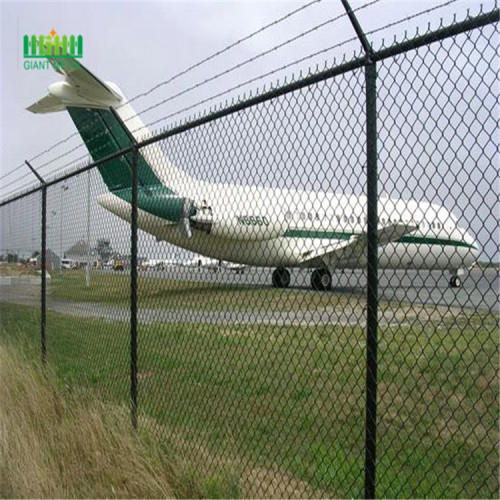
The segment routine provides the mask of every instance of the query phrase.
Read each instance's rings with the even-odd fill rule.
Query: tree
[[[107,262],[115,253],[110,244],[110,240],[105,238],[97,239],[97,244],[95,249],[101,261]]]
[[[19,259],[18,260],[18,255],[14,253],[8,253],[7,258],[7,262],[10,263],[17,263]]]
[[[37,258],[40,254],[40,252],[38,251],[34,251],[31,256],[31,258]]]

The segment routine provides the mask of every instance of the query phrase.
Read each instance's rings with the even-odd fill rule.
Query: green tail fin
[[[66,107],[80,134],[93,160],[96,161],[130,146],[130,140],[124,125],[109,109],[94,109],[75,107]],[[98,168],[105,183],[111,192],[119,192],[130,188],[132,179],[132,153],[110,161]],[[163,185],[144,158],[139,152],[138,163],[138,173],[139,187],[159,187],[168,192],[173,193]]]

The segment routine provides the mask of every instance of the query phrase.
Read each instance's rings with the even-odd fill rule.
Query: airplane
[[[141,266],[142,270],[151,269],[162,269],[166,267],[170,266],[174,264],[173,261],[160,259],[150,259],[148,260],[143,262]]]
[[[235,273],[236,274],[244,274],[245,270],[247,266],[243,264],[240,264],[226,261],[222,261],[221,265],[222,269],[224,269]]]
[[[221,268],[222,262],[218,259],[211,258],[199,255],[184,261],[183,264],[184,267],[192,267],[202,269],[202,268],[211,270],[214,272],[218,272]]]
[[[324,191],[312,191],[214,182],[194,177],[174,164],[157,142],[138,150],[138,227],[156,238],[213,259],[251,266],[272,267],[272,286],[286,289],[290,284],[290,268],[311,268],[311,285],[314,290],[332,289],[332,271],[339,269],[364,269],[367,264],[367,197]],[[380,198],[378,202],[378,264],[380,269],[429,269],[450,271],[450,287],[460,287],[463,272],[474,265],[479,252],[478,244],[459,224],[455,215],[442,206],[424,201]],[[129,133],[138,141],[153,137],[117,85],[98,78],[81,64],[68,64],[66,69],[49,57],[54,69],[65,78],[49,86],[47,95],[26,109],[34,113],[48,113],[67,110],[93,159],[97,161],[130,145]],[[125,221],[131,222],[131,153],[97,167],[109,191],[97,198],[100,205]]]
[[[234,272],[237,274],[243,274],[244,270],[246,266],[244,265],[212,258],[199,255],[194,257],[183,262],[183,266],[188,267],[207,268],[215,272],[218,272],[224,269],[230,271]]]

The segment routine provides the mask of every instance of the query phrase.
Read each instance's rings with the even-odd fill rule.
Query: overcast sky
[[[84,64],[100,78],[118,83],[128,97],[135,96],[278,18],[309,2],[271,1],[85,2],[9,2],[1,1],[1,141],[0,176],[75,131],[74,126],[66,112],[40,116],[31,115],[25,108],[46,94],[48,85],[62,78],[50,70],[27,71],[23,67],[22,38],[23,34],[48,34],[52,28],[62,34],[81,34],[84,38]],[[134,103],[135,109],[139,111],[219,72],[242,62],[342,13],[343,9],[339,0],[323,0],[230,50],[219,57]],[[197,90],[141,115],[146,123],[157,120],[185,106],[312,53],[352,38],[355,33],[345,17],[234,71]],[[358,16],[363,28],[368,31],[443,2],[382,0],[358,12]],[[463,16],[468,7],[477,12],[480,3],[468,0],[456,2],[370,37],[376,46],[382,35],[402,37],[404,29],[413,34],[415,25],[425,30],[428,22],[437,25],[441,16],[448,21],[455,12]],[[284,70],[280,73],[260,79],[236,90],[232,95],[242,94],[245,89],[256,89],[283,76],[318,64],[331,63],[335,54],[339,57],[359,49],[359,42],[353,41]],[[56,155],[80,142],[76,137],[55,151]],[[156,123],[152,129],[170,124],[176,117]],[[352,8],[372,2],[351,0]],[[16,179],[16,174],[2,182],[2,187]],[[28,181],[23,167],[20,186]],[[13,184],[0,192],[4,194],[18,186]],[[491,8],[493,1],[485,1],[485,9]],[[41,157],[39,164],[45,163],[51,156]],[[225,101],[221,96],[214,104]]]
[[[74,166],[76,161],[87,158],[78,134],[48,153],[38,156],[43,150],[75,133],[75,127],[66,112],[43,115],[32,115],[25,108],[45,95],[49,85],[62,78],[51,70],[24,70],[21,38],[25,34],[48,34],[52,29],[61,34],[81,34],[84,39],[83,64],[103,80],[116,82],[129,98],[143,93],[187,68],[279,18],[311,2],[281,1],[83,2],[1,2],[0,18],[0,96],[0,177],[28,159],[36,157],[32,162],[46,178],[56,169]],[[321,0],[306,8],[179,78],[134,101],[134,107],[153,131],[237,96],[260,89],[313,68],[334,65],[334,58],[350,57],[361,48],[346,16],[313,30],[313,28],[344,13],[340,0]],[[479,13],[480,3],[475,1],[438,1],[370,0],[351,0],[352,9],[367,6],[356,13],[363,29],[368,32],[430,8],[446,4],[441,8],[369,35],[376,49],[381,46],[383,36],[386,44],[415,34],[416,27],[422,33],[430,27],[438,28],[442,17],[445,24],[450,23],[456,13],[459,20],[465,18],[468,8],[473,15]],[[31,183],[33,178],[23,165],[16,173],[0,181],[0,197]],[[177,98],[171,97],[228,69],[228,73]],[[494,0],[482,1],[486,12],[494,6]],[[283,45],[261,58],[257,55],[279,45]],[[162,101],[166,101],[150,111],[145,109]],[[493,220],[498,212],[497,204],[493,212]],[[389,75],[392,70],[387,66],[385,70]],[[209,96],[221,95],[211,101]],[[188,106],[188,112],[178,112]],[[350,87],[346,79],[345,90]],[[298,36],[310,30],[308,35]],[[201,100],[200,106],[192,107]]]

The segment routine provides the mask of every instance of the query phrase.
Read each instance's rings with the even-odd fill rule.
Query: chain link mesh
[[[498,428],[495,423],[498,406],[498,269],[478,264],[459,278],[463,283],[462,288],[452,288],[454,276],[447,271],[382,271],[379,293],[388,300],[387,308],[380,311],[381,319],[397,313],[399,322],[379,329],[379,414],[378,495],[383,496],[420,496],[459,497],[496,496],[498,489],[496,470],[498,466]],[[460,253],[466,259],[487,263],[498,262],[498,142],[497,138],[498,102],[498,62],[494,54],[498,43],[496,26],[490,25],[383,61],[379,67],[380,192],[389,197],[424,200],[430,205],[418,215],[424,236],[430,241],[442,233],[449,241],[436,249],[436,258],[451,262]],[[453,245],[455,238],[453,221],[466,230],[480,250]],[[399,259],[401,269],[425,258],[426,247],[419,254],[403,253]],[[390,471],[394,469],[399,471],[396,478]]]
[[[363,67],[324,80],[142,147],[138,154],[138,424],[195,465],[198,474],[215,479],[228,470],[236,479],[232,495],[255,497],[362,497],[364,484],[366,360],[366,97]],[[377,473],[376,490],[379,497],[494,497],[498,495],[498,211],[498,32],[494,23],[377,62],[377,82],[379,185],[379,280]],[[48,357],[67,386],[91,388],[109,400],[130,403],[131,211],[131,153],[47,187],[47,321]],[[39,355],[40,297],[41,197],[39,192],[0,206],[1,337],[16,338]],[[90,138],[94,154],[109,155],[106,132]]]

